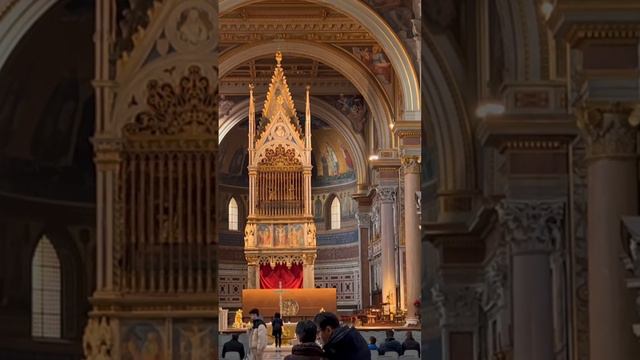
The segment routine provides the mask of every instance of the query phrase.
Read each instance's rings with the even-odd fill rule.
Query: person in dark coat
[[[276,312],[272,321],[272,335],[274,336],[276,349],[281,348],[282,342],[282,335],[284,323],[279,312]]]
[[[284,360],[324,360],[325,358],[322,348],[315,342],[317,333],[317,328],[314,322],[307,320],[298,322],[295,332],[299,342],[300,343],[293,346],[291,355],[286,356]]]
[[[239,337],[239,335],[234,333],[233,335],[232,333],[232,339],[227,342],[223,345],[222,356],[223,360],[225,357],[226,353],[231,352],[235,352],[239,353],[241,359],[245,358],[245,352],[243,344],[238,341]]]
[[[399,355],[403,355],[403,350],[402,346],[394,337],[394,330],[386,330],[386,338],[384,342],[379,346],[379,354],[383,356],[386,352],[393,351]]]
[[[346,326],[340,326],[339,320],[335,314],[328,312],[323,312],[316,315],[314,321],[320,332],[320,340],[322,340],[325,357],[331,360],[371,360],[371,354],[368,348],[366,340],[362,336],[355,328]]]
[[[403,352],[406,352],[406,350],[417,350],[418,352],[418,356],[420,356],[420,344],[414,339],[411,331],[407,332],[407,333],[405,341],[402,344]]]

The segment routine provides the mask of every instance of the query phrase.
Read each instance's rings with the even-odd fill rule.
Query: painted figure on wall
[[[335,105],[337,109],[349,119],[354,130],[358,133],[363,134],[364,132],[367,119],[367,107],[364,99],[360,96],[346,96],[341,94]]]
[[[130,327],[126,334],[122,343],[123,355],[123,359],[132,360],[159,360],[164,359],[163,348],[163,341],[160,334],[152,324],[140,324]]]
[[[391,75],[392,67],[390,62],[380,46],[374,44],[371,48],[367,47],[356,47],[352,48],[352,53],[365,65],[385,84],[389,84],[391,81]]]
[[[258,244],[263,247],[269,247],[273,245],[271,230],[271,226],[266,224],[259,224],[258,227]]]
[[[321,219],[322,217],[322,200],[319,199],[321,198],[317,198],[314,203],[315,210],[314,217],[317,219]]]
[[[278,247],[286,246],[287,244],[287,230],[286,225],[282,225],[280,224],[275,226],[275,246]]]
[[[246,148],[238,148],[234,153],[229,166],[229,175],[241,175],[243,170],[243,164],[245,163],[245,159],[247,155],[247,151]]]
[[[181,360],[204,360],[214,358],[215,350],[212,346],[211,338],[214,336],[211,330],[211,327],[201,326],[195,323],[190,325],[184,325],[177,328],[179,331],[179,343],[180,349],[179,356]]]
[[[304,246],[304,232],[303,225],[301,224],[294,224],[289,226],[289,240],[291,245],[302,246]]]

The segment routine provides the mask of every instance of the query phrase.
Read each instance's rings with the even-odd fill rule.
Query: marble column
[[[360,212],[355,215],[358,222],[359,232],[359,249],[361,280],[361,308],[368,308],[371,304],[371,291],[370,286],[371,282],[371,278],[369,260],[369,248],[371,225],[371,217],[370,213]]]
[[[120,166],[121,141],[114,139],[94,138],[93,142],[95,150],[95,155],[97,187],[96,192],[97,224],[96,260],[97,270],[96,293],[116,291],[114,279],[114,248],[116,233],[115,215]]]
[[[481,292],[476,286],[461,284],[446,284],[440,277],[431,289],[431,299],[435,308],[441,331],[443,360],[468,360],[477,358],[479,338],[478,326]]]
[[[629,123],[630,110],[616,104],[606,109],[588,109],[578,112],[578,122],[587,144],[588,171],[587,175],[588,193],[587,198],[588,208],[587,219],[589,308],[590,358],[594,360],[611,359],[635,359],[640,356],[639,345],[632,332],[634,314],[631,300],[625,285],[625,273],[619,258],[623,252],[621,238],[621,216],[638,214],[638,189],[636,143],[637,132]]]
[[[420,191],[420,163],[418,157],[406,157],[402,159],[404,178],[404,211],[405,233],[406,261],[407,311],[407,324],[417,324],[418,320],[418,310],[413,303],[421,298],[421,243],[418,214],[416,203],[416,192]]]
[[[257,258],[247,258],[248,265],[247,282],[248,282],[247,287],[249,289],[260,289],[259,276],[259,263]]]
[[[523,360],[554,359],[554,340],[552,294],[550,255],[556,245],[561,239],[563,231],[564,201],[531,201],[503,200],[497,208],[506,239],[511,247],[513,270],[513,313],[514,359]]]
[[[308,254],[304,256],[303,273],[303,288],[310,289],[315,288],[314,270],[316,254]]]
[[[382,246],[381,254],[382,278],[382,303],[389,302],[392,313],[396,311],[396,269],[395,262],[396,256],[394,240],[394,205],[396,197],[396,187],[390,186],[377,186],[377,196],[380,203],[380,220],[381,232],[380,234]]]

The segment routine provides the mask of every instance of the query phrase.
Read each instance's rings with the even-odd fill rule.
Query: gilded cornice
[[[572,45],[576,45],[580,42],[585,40],[604,39],[636,39],[640,38],[640,24],[636,23],[622,23],[618,24],[604,23],[586,23],[584,24],[575,24],[570,27],[567,33],[567,41]]]
[[[374,43],[375,41],[365,28],[359,24],[354,22],[344,22],[344,20],[329,20],[314,22],[301,22],[284,24],[280,21],[266,22],[245,21],[241,19],[221,19],[220,24],[220,43],[242,43],[272,40],[292,40],[290,39],[317,41],[332,43],[352,43],[355,41],[369,43]]]

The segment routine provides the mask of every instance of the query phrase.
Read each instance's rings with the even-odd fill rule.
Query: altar
[[[283,318],[293,322],[305,318],[312,318],[323,309],[326,311],[337,313],[336,288],[314,288],[312,289],[246,289],[242,291],[242,306],[244,314],[248,314],[251,309],[257,308],[266,321],[271,319],[276,312],[280,312]]]

